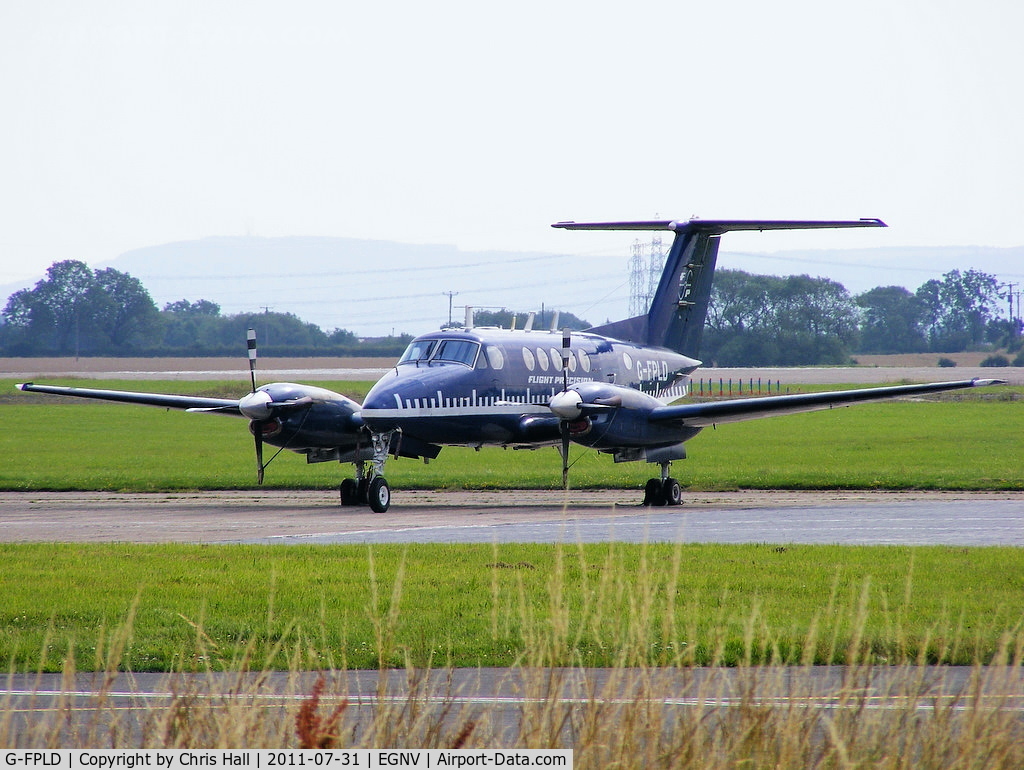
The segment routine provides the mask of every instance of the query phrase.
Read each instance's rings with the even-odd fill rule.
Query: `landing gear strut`
[[[661,467],[661,478],[650,478],[645,486],[643,506],[676,506],[681,504],[682,494],[679,482],[669,476],[670,462],[662,462]]]
[[[373,454],[370,464],[370,472],[367,476],[366,461],[360,460],[355,463],[356,477],[343,480],[340,486],[341,506],[368,505],[375,513],[384,513],[390,508],[390,488],[383,474],[384,468],[394,431],[382,433],[375,433],[371,435]]]

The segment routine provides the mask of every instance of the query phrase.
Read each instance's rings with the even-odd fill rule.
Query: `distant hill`
[[[137,249],[94,267],[112,267],[140,278],[159,306],[180,299],[205,299],[218,303],[225,314],[269,310],[292,313],[325,329],[346,328],[363,337],[429,331],[448,320],[449,292],[458,292],[451,298],[454,320],[463,320],[463,306],[533,310],[559,308],[596,323],[626,317],[629,300],[628,270],[630,241],[625,239],[621,256],[480,251],[464,251],[449,245],[411,245],[391,242],[328,237],[210,237]],[[884,248],[831,251],[789,251],[763,255],[729,251],[725,241],[718,266],[763,274],[808,274],[836,279],[854,294],[883,285],[902,285],[912,290],[954,268],[973,268],[997,275],[1001,280],[1024,284],[1024,247],[999,249],[986,247]],[[0,287],[3,299],[27,284]]]
[[[414,333],[434,328],[448,320],[449,298],[445,292],[458,292],[452,299],[454,320],[463,319],[462,305],[516,304],[532,305],[533,296],[512,285],[544,263],[546,255],[496,252],[465,252],[447,245],[412,245],[381,241],[319,237],[217,237],[138,249],[123,254],[106,265],[135,275],[144,283],[159,306],[178,299],[207,299],[220,304],[224,314],[264,310],[292,313],[325,329],[344,328],[363,336]],[[517,275],[511,266],[522,265],[523,274]]]

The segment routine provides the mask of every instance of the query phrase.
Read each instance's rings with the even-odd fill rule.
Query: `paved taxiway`
[[[1024,546],[1024,493],[934,493],[746,491],[690,494],[678,508],[646,508],[637,504],[639,490],[531,491],[396,491],[388,514],[374,514],[364,507],[340,508],[336,492],[260,490],[137,494],[90,492],[0,494],[0,542],[181,542],[303,544],[413,542],[674,542],[1001,545]]]
[[[398,491],[391,512],[380,516],[362,508],[340,509],[332,492],[259,491],[158,494],[66,493],[5,493],[0,496],[0,541],[275,543],[476,542],[637,541],[1024,545],[1024,493],[733,492],[693,494],[681,508],[644,508],[635,503],[636,491],[555,491],[445,492]],[[1024,675],[1015,667],[985,668],[979,688],[974,688],[969,668],[884,668],[857,670],[834,667],[770,670],[689,669],[647,673],[633,681],[600,670],[552,671],[562,700],[576,708],[601,708],[605,714],[647,698],[674,720],[685,708],[719,712],[756,701],[764,706],[797,707],[825,717],[837,709],[917,712],[944,709],[944,713],[975,709],[1021,712],[1024,707]],[[115,724],[139,734],[155,712],[166,713],[183,695],[204,698],[224,709],[241,705],[284,710],[312,691],[312,683],[298,686],[275,674],[258,692],[238,692],[235,674],[189,682],[160,675],[129,675],[108,683],[99,675],[80,675],[73,684],[55,674],[8,677],[0,689],[13,733],[23,737],[57,724],[64,745],[90,745],[98,725]],[[407,672],[384,672],[387,684],[381,688],[378,672],[338,673],[328,692],[348,700],[352,717],[365,723],[381,708],[400,708],[412,697],[427,710],[488,722],[494,744],[513,745],[526,715],[544,706],[534,698],[552,694],[546,684],[522,682],[523,671],[477,669],[434,672],[426,685],[407,679]]]
[[[834,718],[835,712],[895,714],[947,720],[964,714],[987,720],[994,714],[1024,713],[1024,680],[1016,667],[834,667],[623,669],[487,669],[355,671],[326,672],[321,711],[346,702],[344,733],[358,740],[379,713],[390,713],[389,722],[403,724],[412,712],[420,726],[435,718],[452,732],[472,721],[476,736],[492,746],[513,746],[554,703],[616,723],[619,711],[640,705],[647,719],[659,708],[670,725],[690,710],[726,718],[728,710],[757,708],[800,709],[803,719]],[[298,704],[309,699],[319,673],[266,672],[247,676],[136,674],[127,675],[79,674],[70,682],[60,674],[9,675],[0,693],[5,700],[10,732],[24,737],[60,735],[62,746],[93,746],[113,734],[143,736],[180,708],[226,715],[254,707],[276,712],[291,723]]]

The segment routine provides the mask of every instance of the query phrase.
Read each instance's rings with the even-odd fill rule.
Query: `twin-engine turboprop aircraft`
[[[355,464],[355,476],[340,483],[341,505],[368,504],[376,513],[389,510],[391,493],[383,472],[388,456],[434,459],[445,445],[533,448],[549,445],[561,448],[563,485],[567,486],[569,444],[577,443],[611,455],[616,462],[643,461],[660,465],[660,475],[646,482],[644,505],[678,505],[681,500],[680,483],[669,474],[672,461],[686,458],[685,442],[710,425],[911,395],[997,384],[997,380],[971,380],[696,403],[673,403],[687,396],[692,374],[702,363],[686,354],[697,356],[707,313],[720,238],[727,231],[830,228],[885,227],[878,218],[847,221],[749,221],[692,219],[688,221],[556,223],[561,229],[669,230],[675,237],[648,314],[574,333],[532,330],[532,318],[522,330],[483,328],[448,329],[415,337],[396,365],[371,388],[362,405],[342,395],[304,384],[274,383],[256,387],[254,331],[248,333],[252,392],[237,400],[28,384],[18,385],[21,390],[248,417],[255,442],[258,482],[263,483],[263,443],[305,454],[308,462],[336,461]]]

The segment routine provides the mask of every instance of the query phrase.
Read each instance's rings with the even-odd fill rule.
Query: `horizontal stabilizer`
[[[599,222],[573,222],[569,221],[554,223],[552,227],[570,230],[615,230],[678,231],[684,228],[719,234],[731,231],[754,231],[804,229],[819,229],[877,227],[888,227],[880,218],[864,218],[856,220],[708,220],[694,218],[689,220],[662,220]]]

